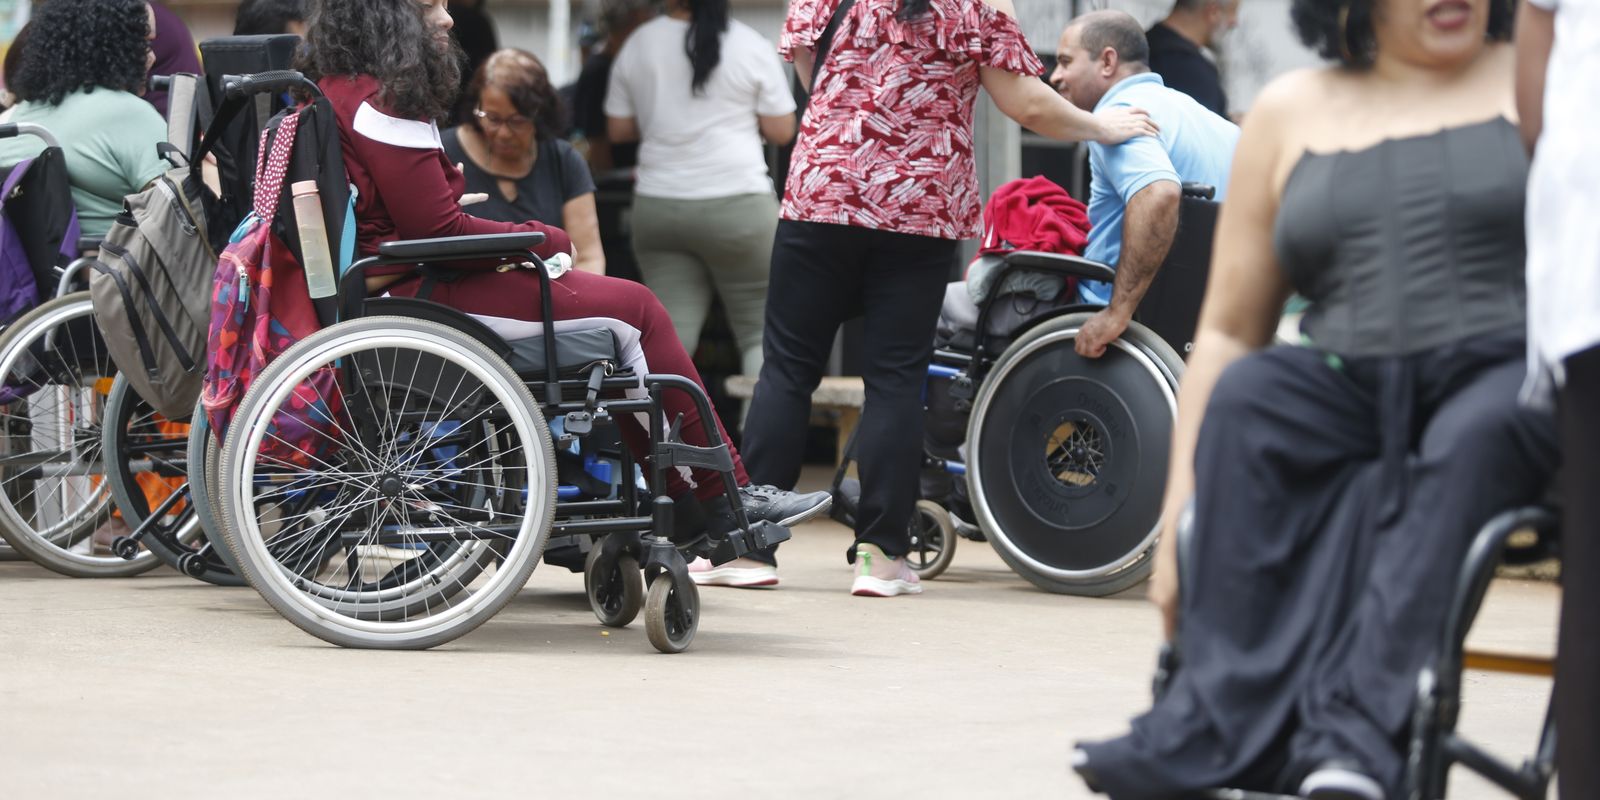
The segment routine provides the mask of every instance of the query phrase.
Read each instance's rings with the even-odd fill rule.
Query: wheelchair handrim
[[[536,434],[531,409],[518,402],[513,388],[505,384],[504,377],[467,358],[447,341],[435,337],[428,331],[379,330],[355,332],[343,338],[332,338],[295,355],[294,359],[259,406],[264,412],[249,419],[235,419],[230,434],[246,437],[240,444],[245,454],[258,454],[272,421],[272,410],[280,407],[291,391],[317,368],[366,349],[401,348],[429,354],[461,368],[481,383],[502,404],[521,440],[531,503],[541,501],[546,493],[537,487],[549,479],[533,468],[545,458],[535,451]],[[277,583],[278,594],[296,604],[303,613],[339,627],[368,634],[400,636],[437,629],[474,612],[478,606],[507,587],[500,585],[512,578],[515,570],[498,570],[485,586],[467,591],[464,600],[447,603],[449,609],[414,620],[386,621],[360,619],[337,612],[330,602],[337,603],[339,592],[307,592],[303,578],[277,561],[257,527],[251,526],[249,535],[241,535],[237,543],[255,563],[269,566],[259,571],[263,579]],[[253,508],[256,482],[255,458],[241,458],[232,499],[239,508]],[[510,564],[526,556],[526,549],[537,547],[536,520],[544,515],[529,509],[505,561]],[[459,548],[452,561],[440,565],[448,568],[490,555],[488,544],[480,541]],[[431,582],[426,575],[382,593],[388,597],[402,596],[407,588]],[[363,593],[368,602],[385,598]]]
[[[113,500],[104,480],[104,463],[100,437],[95,436],[83,457],[71,456],[62,464],[69,465],[84,462],[82,478],[101,477],[99,485],[84,495],[82,505],[64,514],[62,521],[44,528],[36,528],[17,508],[9,490],[4,487],[5,477],[0,473],[0,529],[12,535],[28,538],[55,551],[59,557],[84,566],[135,572],[154,565],[155,555],[143,551],[135,560],[136,567],[114,555],[98,556],[73,551],[81,542],[60,543],[61,536],[70,537],[76,527],[106,513]],[[40,333],[25,339],[19,336],[6,342],[6,350],[0,353],[0,382],[9,376],[32,343],[74,319],[92,316],[92,303],[85,292],[81,298],[60,304],[40,316],[21,319],[6,328],[5,333],[17,334],[25,332],[20,325]],[[15,403],[32,403],[42,394],[68,392],[74,395],[88,391],[91,404],[97,400],[98,393],[93,385],[67,388],[61,385],[47,384]],[[82,404],[81,397],[61,402],[76,407]],[[105,402],[100,399],[97,411],[103,415]]]
[[[1044,576],[1066,582],[1095,580],[1116,574],[1138,562],[1141,556],[1152,547],[1160,530],[1159,518],[1139,544],[1120,557],[1101,567],[1082,570],[1065,569],[1044,563],[1026,553],[1012,541],[989,508],[980,487],[973,487],[973,506],[982,528],[993,544],[1017,561]],[[989,411],[995,396],[994,387],[1035,352],[1062,341],[1075,339],[1081,328],[1072,327],[1038,337],[1007,359],[1000,369],[986,376],[972,412],[972,419],[981,420]],[[1172,413],[1176,416],[1177,404],[1174,388],[1175,379],[1167,368],[1143,349],[1119,337],[1109,345],[1126,353],[1152,377]],[[980,453],[983,424],[973,425],[966,447],[969,454]]]

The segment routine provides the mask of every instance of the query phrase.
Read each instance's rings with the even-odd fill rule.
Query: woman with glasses
[[[605,259],[600,240],[594,192],[595,185],[583,157],[567,142],[556,137],[560,113],[559,99],[542,64],[533,54],[517,49],[502,49],[489,56],[468,85],[466,103],[472,110],[465,124],[441,134],[445,154],[462,169],[469,195],[484,195],[487,199],[471,207],[475,216],[507,222],[537,221],[566,230],[576,251],[575,269],[596,274],[605,274]]]
[[[728,0],[668,0],[666,14],[638,27],[616,56],[604,105],[610,143],[640,142],[632,222],[633,248],[644,280],[666,305],[685,349],[694,352],[715,295],[720,295],[741,355],[743,373],[755,376],[761,367],[763,322],[772,247],[779,208],[761,141],[783,146],[795,136],[794,99],[774,45],[748,26],[729,19]]]

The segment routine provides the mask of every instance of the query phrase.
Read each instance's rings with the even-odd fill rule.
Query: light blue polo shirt
[[[1127,77],[1113,86],[1096,105],[1095,112],[1114,106],[1133,106],[1146,110],[1161,129],[1158,137],[1137,137],[1115,146],[1089,145],[1092,172],[1091,195],[1088,210],[1092,228],[1084,257],[1116,267],[1119,261],[1126,203],[1146,186],[1160,180],[1214,185],[1218,202],[1224,198],[1239,130],[1234,124],[1207,109],[1187,95],[1166,87],[1158,74],[1149,72]],[[1082,280],[1079,292],[1083,302],[1106,304],[1111,300],[1112,285]]]

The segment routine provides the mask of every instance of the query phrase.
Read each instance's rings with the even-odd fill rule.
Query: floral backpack
[[[221,441],[237,408],[254,379],[280,354],[321,327],[309,293],[303,268],[284,241],[273,231],[275,218],[300,119],[298,110],[282,114],[274,135],[271,127],[261,135],[252,212],[237,226],[219,260],[214,277],[208,340],[208,358],[202,403],[213,431]],[[303,467],[309,466],[327,444],[337,441],[338,424],[334,420],[342,410],[334,369],[325,367],[297,386],[276,413],[260,446],[260,457]]]

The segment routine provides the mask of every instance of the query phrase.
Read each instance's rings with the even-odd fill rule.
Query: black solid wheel
[[[682,652],[690,646],[697,630],[700,607],[697,588],[690,580],[675,581],[670,573],[662,573],[651,583],[645,605],[646,630],[650,642],[658,651],[669,654]]]
[[[982,529],[1009,566],[1035,585],[1052,592],[1097,596],[1124,590],[1148,576],[1163,495],[1175,406],[1176,377],[1182,372],[1182,360],[1160,339],[1136,323],[1098,360],[1077,356],[1072,341],[1089,314],[1073,314],[1043,323],[1016,339],[985,376],[975,403],[967,439],[970,495]]]
[[[957,540],[954,524],[948,512],[938,504],[928,500],[918,500],[910,524],[910,548],[906,557],[906,564],[924,580],[931,580],[943,573],[953,561]]]
[[[635,619],[643,606],[645,594],[643,575],[638,561],[631,555],[623,553],[612,559],[603,559],[601,546],[597,543],[586,558],[584,575],[585,591],[592,609],[601,623],[609,627],[625,627]]]

